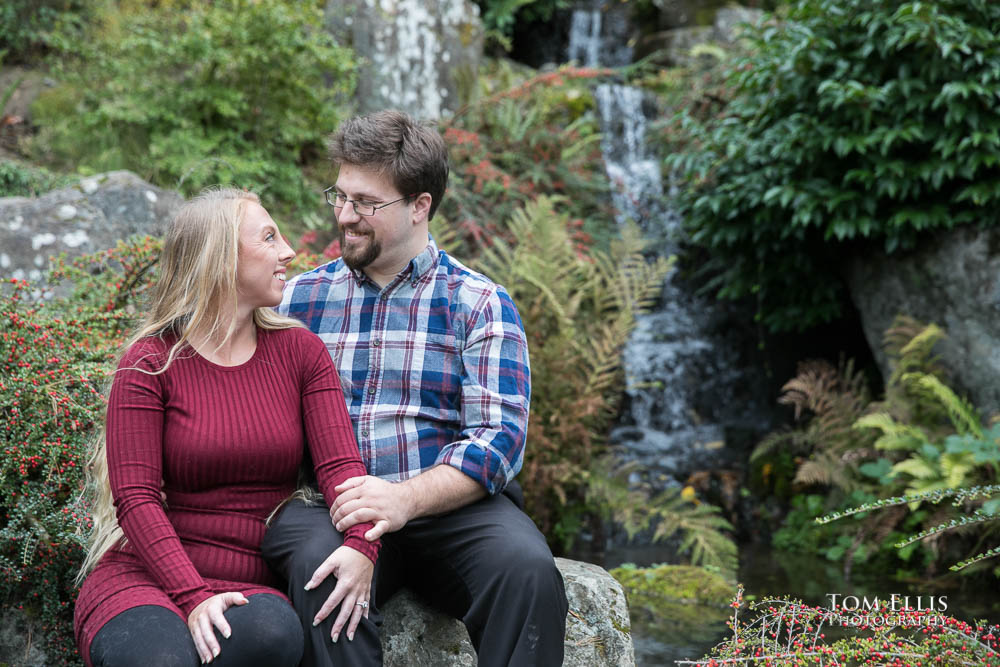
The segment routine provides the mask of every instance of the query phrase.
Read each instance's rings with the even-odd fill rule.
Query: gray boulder
[[[744,23],[755,24],[763,15],[762,10],[735,6],[729,6],[718,9],[715,14],[711,25],[686,25],[648,34],[642,37],[637,45],[637,56],[643,57],[656,52],[658,62],[669,66],[690,65],[696,62],[698,57],[695,47],[712,44],[725,47],[738,41],[742,32]]]
[[[914,251],[888,257],[883,253],[874,253],[851,260],[847,268],[846,277],[852,299],[860,315],[865,336],[884,377],[888,378],[889,368],[882,344],[883,335],[897,314],[904,314],[925,322],[933,322],[944,328],[949,336],[938,347],[942,361],[951,372],[956,388],[964,392],[985,415],[1000,412],[1000,229],[978,229],[974,227],[966,227],[928,237]]]
[[[564,667],[634,667],[635,663],[627,604],[622,586],[602,568],[591,564],[557,558],[556,563],[564,579],[569,605],[565,650]],[[385,667],[411,667],[415,665],[433,665],[437,667],[470,667],[476,665],[476,657],[467,633],[461,622],[434,611],[404,590],[385,605],[382,631]]]
[[[356,95],[361,112],[390,108],[399,109],[419,118],[437,119],[459,108],[459,81],[474,81],[482,55],[484,32],[479,16],[479,7],[469,0],[330,0],[326,7],[327,27],[339,41],[350,45],[363,60]]]
[[[12,197],[0,199],[0,277],[25,279],[36,282],[42,278],[49,265],[49,258],[63,252],[70,256],[88,254],[114,247],[118,241],[133,235],[161,235],[173,213],[183,201],[179,194],[155,187],[128,171],[117,171],[84,178],[75,186],[52,191],[36,198]]]

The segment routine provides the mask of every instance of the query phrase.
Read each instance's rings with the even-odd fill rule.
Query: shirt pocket
[[[462,379],[464,374],[460,340],[452,330],[428,329],[423,332],[411,332],[405,353],[406,359],[404,372],[402,378],[404,395],[410,404],[419,404],[422,412],[430,412],[442,418],[453,418],[460,406]]]

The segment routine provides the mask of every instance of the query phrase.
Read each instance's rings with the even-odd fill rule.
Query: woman
[[[267,517],[294,489],[306,441],[326,500],[335,500],[334,487],[351,476],[365,475],[336,373],[324,343],[294,320],[279,316],[270,309],[281,300],[286,267],[294,254],[255,195],[235,189],[209,190],[185,205],[170,224],[160,261],[160,274],[146,318],[124,351],[110,389],[105,430],[92,453],[90,475],[94,490],[94,532],[80,577],[85,577],[75,608],[75,633],[82,658],[93,667],[120,665],[297,665],[302,651],[302,624],[264,565],[259,548]],[[369,523],[347,531],[344,546],[335,552],[340,610],[333,627],[352,635],[366,607],[378,545],[364,539]]]

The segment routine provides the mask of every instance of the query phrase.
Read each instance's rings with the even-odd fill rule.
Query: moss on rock
[[[711,642],[726,631],[725,621],[730,615],[729,604],[735,594],[736,585],[717,573],[701,567],[681,565],[660,565],[644,569],[626,565],[609,571],[625,590],[634,631],[642,636],[654,638],[666,644]]]

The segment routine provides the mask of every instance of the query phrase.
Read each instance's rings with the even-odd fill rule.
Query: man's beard
[[[339,233],[342,258],[347,266],[354,270],[362,270],[373,262],[379,255],[381,251],[381,246],[371,233],[366,234],[367,243],[363,249],[359,249],[347,243],[344,229],[342,227]]]

